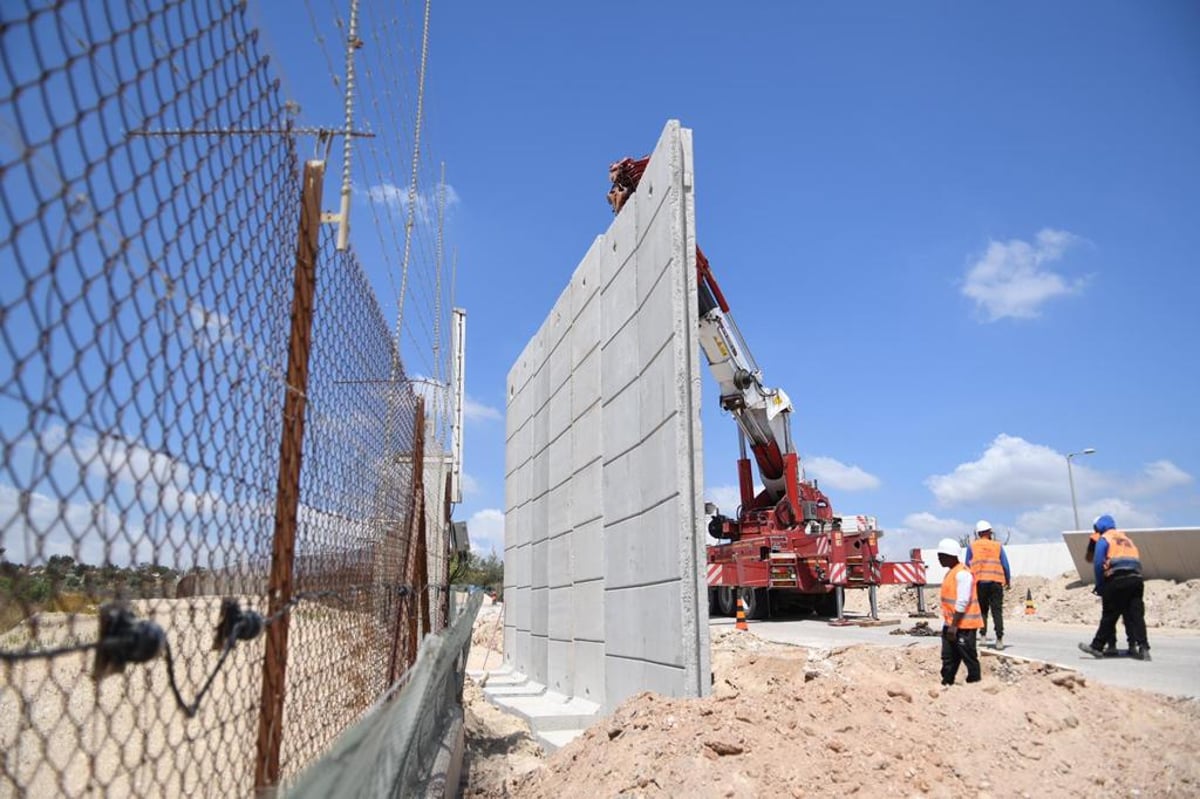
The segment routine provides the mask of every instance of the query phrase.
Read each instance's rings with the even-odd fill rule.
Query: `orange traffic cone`
[[[745,618],[744,603],[743,599],[740,596],[737,600],[736,622],[735,625],[736,630],[748,631],[749,628]]]
[[[1027,589],[1027,594],[1025,602],[1025,615],[1036,615],[1036,607],[1031,593],[1031,589]]]

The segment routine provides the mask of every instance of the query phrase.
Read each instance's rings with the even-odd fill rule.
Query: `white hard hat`
[[[992,531],[992,526],[987,520],[981,520],[976,523],[975,527],[975,531],[977,535],[987,531]]]
[[[961,546],[957,540],[949,538],[945,538],[940,541],[937,548],[937,554],[941,555],[944,554],[955,558],[959,558],[961,551]]]

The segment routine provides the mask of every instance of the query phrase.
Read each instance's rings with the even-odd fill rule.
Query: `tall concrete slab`
[[[1145,579],[1168,579],[1182,582],[1200,577],[1200,527],[1178,527],[1174,528],[1143,528],[1123,530],[1138,549]],[[1090,584],[1095,581],[1093,565],[1086,562],[1086,549],[1090,531],[1076,532],[1064,531],[1062,535],[1070,551],[1071,558],[1083,583]]]
[[[538,331],[509,371],[506,422],[506,665],[550,691],[610,709],[632,694],[647,689],[674,696],[700,696],[710,692],[705,589],[699,370],[691,132],[673,120],[666,125],[638,189],[604,234],[595,239]]]

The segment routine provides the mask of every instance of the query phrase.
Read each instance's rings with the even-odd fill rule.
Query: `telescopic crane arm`
[[[790,433],[791,402],[784,390],[763,385],[761,372],[733,319],[729,306],[714,277],[707,258],[697,246],[698,303],[700,343],[711,372],[719,386],[721,407],[732,414],[738,425],[743,464],[746,460],[745,446],[748,440],[764,486],[764,492],[754,499],[753,482],[746,468],[739,475],[744,506],[771,507],[788,499],[794,518],[803,518],[796,486],[789,487],[789,455],[794,463],[791,481],[803,481]],[[627,158],[610,165],[610,178],[613,184],[607,198],[617,214],[636,188],[649,160],[648,156],[638,160]]]

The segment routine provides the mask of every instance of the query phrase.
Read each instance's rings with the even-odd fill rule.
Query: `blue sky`
[[[878,515],[891,553],[965,531],[981,516],[1019,541],[1052,539],[1072,522],[1064,454],[1094,446],[1098,453],[1074,460],[1080,518],[1108,510],[1125,526],[1195,524],[1200,517],[1198,318],[1200,222],[1200,8],[1183,2],[1144,4],[766,4],[733,12],[727,4],[481,4],[434,7],[429,45],[429,141],[457,197],[448,221],[460,262],[455,302],[468,310],[467,496],[457,516],[470,519],[477,546],[502,548],[504,378],[593,239],[608,223],[605,170],[610,160],[649,151],[666,119],[678,118],[695,131],[698,234],[768,381],[791,393],[799,450],[840,511]],[[710,496],[728,501],[735,483],[736,432],[710,396],[704,411],[705,477]],[[316,61],[287,63],[292,88],[322,80]]]
[[[724,4],[486,4],[434,10],[430,85],[437,99],[438,147],[459,198],[455,228],[462,266],[457,301],[469,309],[469,394],[484,407],[502,409],[505,373],[554,301],[591,239],[607,225],[605,166],[613,159],[650,150],[666,118],[677,117],[695,131],[698,235],[768,381],[791,393],[798,448],[840,511],[878,515],[891,552],[966,531],[982,516],[1018,541],[1053,539],[1072,522],[1065,454],[1093,446],[1098,453],[1074,459],[1080,519],[1108,510],[1125,526],[1196,524],[1200,517],[1199,316],[1195,309],[1200,270],[1200,9],[1193,3],[799,4]],[[478,417],[467,426],[467,470],[476,486],[460,512],[496,520],[504,502],[502,421]],[[705,480],[712,496],[732,494],[736,442],[733,421],[722,417],[710,392],[704,412]]]
[[[649,152],[669,117],[694,130],[698,236],[769,385],[783,387],[794,401],[794,440],[839,513],[877,515],[890,555],[969,531],[981,516],[1017,542],[1055,539],[1072,521],[1064,454],[1093,446],[1098,452],[1074,460],[1080,519],[1108,511],[1125,527],[1200,524],[1199,358],[1200,229],[1200,7],[1190,3],[1012,3],[999,7],[950,3],[769,3],[737,8],[719,3],[440,4],[432,12],[412,273],[406,292],[402,347],[410,377],[436,377],[446,351],[430,352],[438,324],[446,335],[449,301],[434,314],[437,186],[445,162],[445,244],[440,294],[468,310],[465,496],[455,518],[468,519],[476,548],[503,552],[505,375],[595,237],[609,225],[607,164]],[[408,208],[422,2],[364,0],[358,124],[379,134],[355,145],[351,239],[390,319],[398,316],[398,243]],[[339,1],[255,0],[248,12],[301,125],[341,125]],[[720,413],[709,381],[703,414],[706,493],[729,512],[735,503],[736,426]],[[338,180],[330,179],[324,205],[336,209]],[[338,142],[329,170],[341,172]]]

